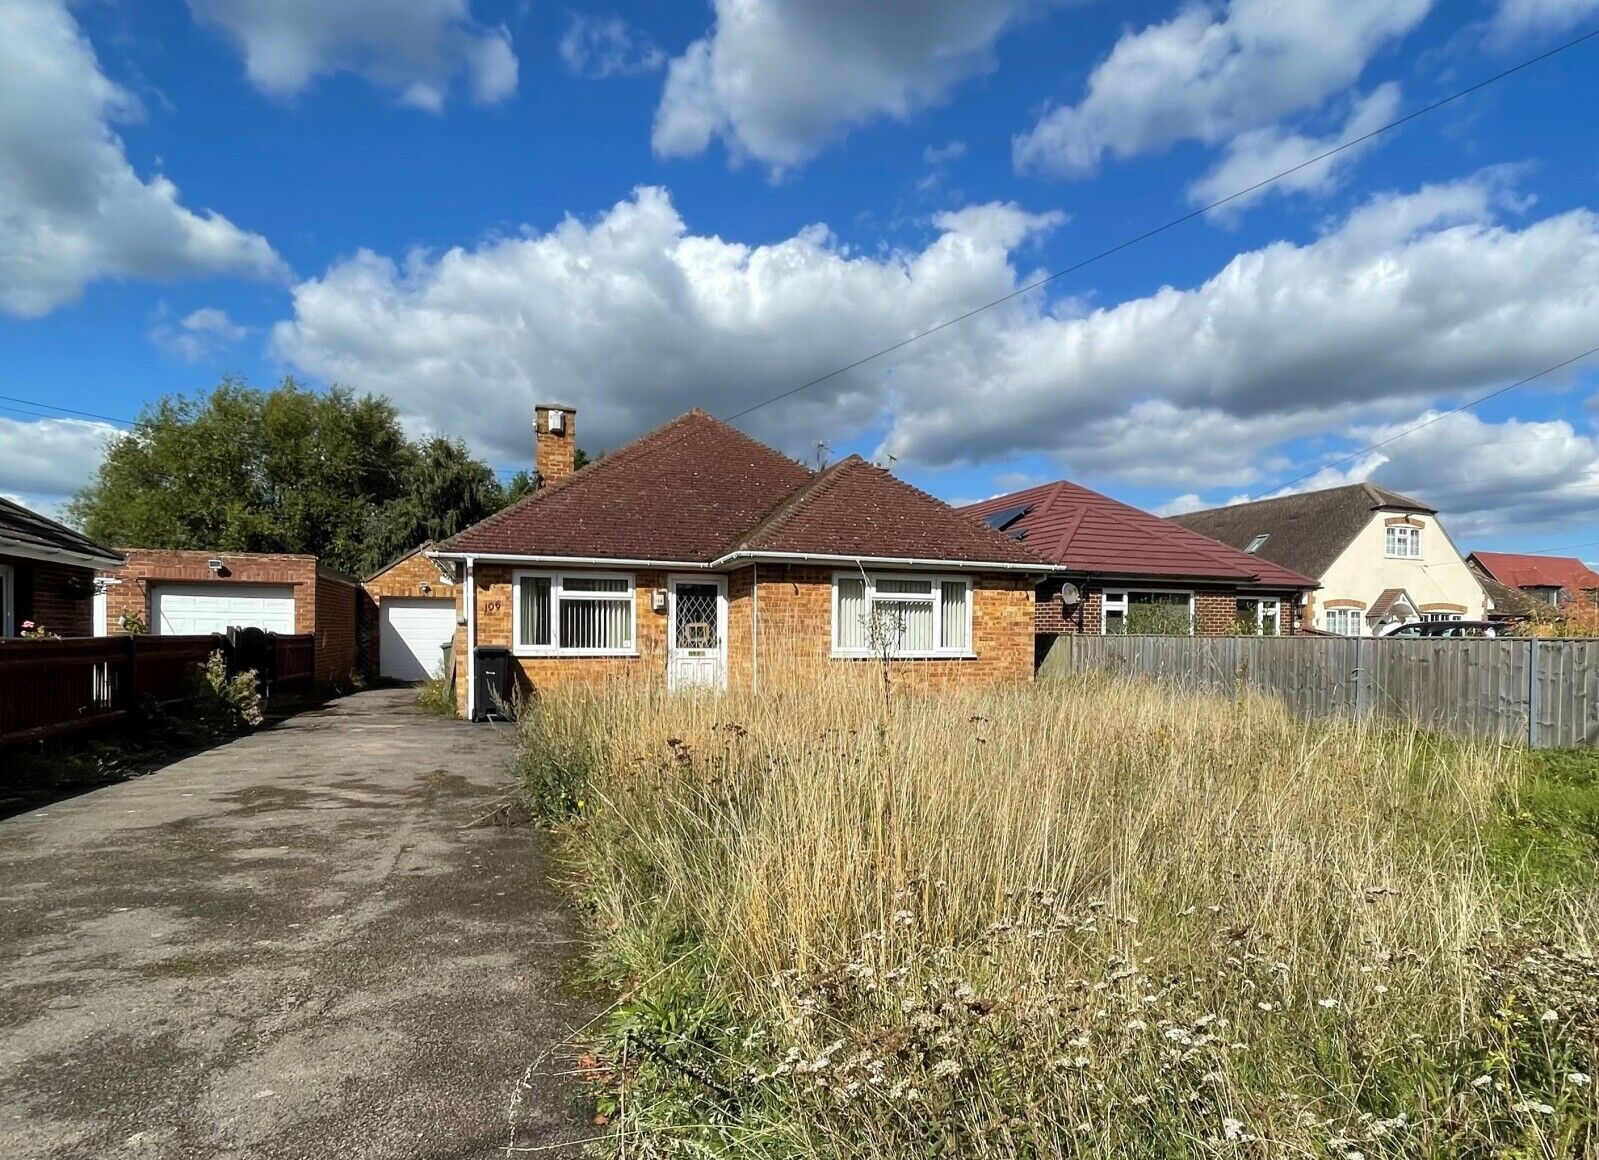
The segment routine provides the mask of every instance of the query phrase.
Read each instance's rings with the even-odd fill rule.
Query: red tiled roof
[[[1542,587],[1557,587],[1575,593],[1599,588],[1599,575],[1577,558],[1494,552],[1473,552],[1472,556],[1489,576],[1500,583],[1515,588]]]
[[[1061,480],[970,505],[960,510],[983,519],[1019,506],[1028,510],[1004,529],[1006,534],[1023,533],[1025,545],[1048,561],[1086,575],[1172,580],[1213,579],[1265,587],[1315,589],[1318,583],[1300,573],[1226,545],[1177,524],[1068,481]]]
[[[697,563],[711,562],[790,494],[813,478],[811,470],[697,409],[646,434],[438,545],[439,552],[648,560]]]
[[[1018,541],[999,533],[854,454],[820,474],[782,503],[771,515],[737,544],[736,552],[798,553],[852,557],[1000,563],[1047,567],[1042,558]]]
[[[440,544],[438,552],[700,563],[709,563],[731,551],[750,553],[798,553],[855,558],[939,560],[1047,566],[1036,554],[854,455],[819,475],[699,410],[662,426]]]

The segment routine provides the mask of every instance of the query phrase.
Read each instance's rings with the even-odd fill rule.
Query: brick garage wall
[[[418,550],[371,577],[362,584],[362,594],[358,604],[358,662],[363,672],[375,676],[380,670],[381,660],[380,605],[385,598],[456,598],[456,586],[442,577],[438,566]],[[457,614],[461,612],[460,603],[457,599]]]
[[[93,635],[93,604],[92,585],[95,574],[93,569],[0,554],[0,564],[10,565],[16,587],[13,600],[14,628],[19,632],[24,621],[32,620],[50,633],[64,637],[85,637]],[[87,590],[85,595],[73,595],[74,588]]]
[[[107,587],[107,633],[120,634],[122,613],[135,610],[151,630],[150,586],[161,582],[227,584],[294,584],[295,633],[308,634],[316,632],[317,562],[314,556],[295,554],[230,554],[201,551],[118,548],[128,561],[123,568],[100,573],[106,578],[122,581]],[[215,576],[208,567],[209,559],[221,559],[228,574],[224,577]]]
[[[314,586],[315,602],[316,669],[318,683],[348,683],[358,666],[357,621],[361,587],[352,579],[323,571],[318,573]]]

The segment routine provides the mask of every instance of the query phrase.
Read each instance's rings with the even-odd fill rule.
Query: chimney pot
[[[548,486],[573,473],[575,462],[575,408],[560,404],[538,404],[535,409],[535,467],[542,486]]]

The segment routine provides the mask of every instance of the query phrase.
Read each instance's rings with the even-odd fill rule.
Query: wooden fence
[[[195,671],[215,652],[221,651],[235,671],[253,664],[273,674],[272,688],[284,691],[312,686],[315,672],[315,637],[266,634],[261,656],[239,657],[225,635],[175,636],[152,635],[0,641],[0,743],[34,740],[59,734],[115,724],[149,705],[169,705],[192,695]]]
[[[1300,720],[1336,717],[1398,719],[1462,736],[1520,739],[1535,747],[1599,746],[1599,640],[1479,639],[1390,639],[1303,637],[1062,636],[1056,640],[1039,673],[1043,680],[1078,672],[1107,671],[1151,677],[1186,688],[1232,694],[1242,687],[1282,699]]]

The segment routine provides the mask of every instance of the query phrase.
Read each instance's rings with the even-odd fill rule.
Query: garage
[[[253,627],[284,634],[295,632],[295,599],[293,586],[272,584],[162,583],[151,585],[151,631],[163,635],[189,635],[223,633],[230,627]]]
[[[382,677],[406,681],[420,681],[433,677],[440,667],[443,645],[453,639],[456,627],[455,605],[453,599],[391,597],[382,599],[379,605],[380,633],[379,649],[380,671]]]

